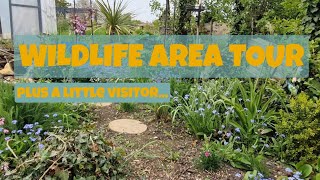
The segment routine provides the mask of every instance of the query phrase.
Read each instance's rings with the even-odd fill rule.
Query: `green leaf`
[[[54,175],[57,176],[59,179],[64,180],[68,180],[69,179],[69,175],[68,171],[62,170],[63,171],[59,171]]]
[[[266,128],[268,129],[258,129],[258,131],[261,135],[266,134],[267,134],[273,131],[271,128]]]
[[[312,172],[312,166],[308,164],[305,164],[303,165],[297,170],[301,171],[302,175],[302,178],[305,178],[309,176]]]
[[[288,180],[288,177],[286,176],[281,176],[276,179],[278,180]]]
[[[314,176],[313,180],[320,180],[320,173],[318,173]]]
[[[295,165],[295,168],[298,169],[306,163],[303,161],[301,161]]]

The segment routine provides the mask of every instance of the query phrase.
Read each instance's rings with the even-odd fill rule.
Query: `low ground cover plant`
[[[43,140],[37,139],[32,146],[30,146],[26,153],[21,155],[8,158],[1,162],[1,167],[0,172],[2,179],[19,179],[24,178],[37,179],[41,178],[68,179],[79,179],[83,178],[88,179],[98,179],[95,177],[112,178],[121,177],[124,170],[124,151],[113,146],[111,142],[106,141],[99,132],[92,130],[83,130],[85,129],[69,132],[60,130],[47,133]],[[17,139],[7,140],[8,144],[7,147],[11,149],[11,144],[16,143]]]
[[[94,117],[88,104],[70,104],[60,103],[54,104],[24,103],[20,104],[14,102],[14,93],[12,84],[0,82],[0,157],[1,161],[0,166],[0,179],[20,179],[24,178],[35,179],[43,178],[64,179],[96,179],[96,177],[113,178],[119,178],[124,172],[124,151],[115,147],[112,143],[104,139],[102,133],[92,130],[93,126],[83,125],[90,123]]]

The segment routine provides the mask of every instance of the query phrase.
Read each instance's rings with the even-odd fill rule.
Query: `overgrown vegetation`
[[[204,27],[208,23],[218,22],[226,24],[234,35],[310,35],[310,78],[264,79],[184,79],[168,80],[171,85],[171,103],[149,105],[150,111],[154,113],[157,119],[163,121],[170,118],[173,126],[181,124],[202,143],[201,153],[196,162],[199,167],[205,170],[218,170],[223,162],[248,173],[242,175],[237,173],[236,177],[246,179],[265,179],[270,176],[270,169],[266,165],[269,160],[281,161],[287,167],[284,174],[278,179],[320,179],[320,143],[320,52],[320,0],[204,0],[207,11],[201,12],[200,33],[205,33]],[[120,179],[125,171],[125,153],[103,137],[103,133],[94,131],[90,124],[93,116],[89,105],[83,104],[15,103],[13,85],[0,82],[0,175],[2,179],[40,178],[55,179],[94,179],[99,176],[108,179]],[[104,22],[95,24],[95,35],[163,34],[164,18],[167,13],[168,30],[172,33],[180,35],[195,34],[196,18],[189,8],[197,4],[195,0],[173,0],[166,3],[171,12],[167,12],[160,2],[152,0],[151,7],[153,12],[159,12],[157,20],[141,28],[141,22],[133,19],[133,14],[126,11],[128,4],[122,0],[112,2],[100,0],[96,2]],[[90,34],[86,28],[86,20],[61,18],[58,24],[58,34],[69,34],[72,27],[76,35]],[[163,82],[162,79],[153,80],[147,79],[92,79],[92,82]],[[137,110],[135,103],[119,103],[119,111],[130,112]],[[166,153],[171,161],[177,161],[181,153],[170,151]],[[8,41],[1,41],[0,46],[12,50],[12,43]],[[58,7],[68,7],[69,3],[64,0],[56,0]],[[88,82],[87,78],[78,81]]]

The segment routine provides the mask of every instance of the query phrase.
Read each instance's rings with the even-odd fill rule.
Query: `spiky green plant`
[[[104,17],[104,23],[100,26],[106,28],[106,34],[111,35],[115,35],[115,34],[119,35],[123,35],[130,34],[132,28],[133,28],[131,19],[132,19],[133,14],[131,13],[126,12],[126,11],[128,4],[122,0],[114,0],[112,5],[108,0],[106,0],[106,2],[103,0],[98,0],[96,1],[101,13]]]

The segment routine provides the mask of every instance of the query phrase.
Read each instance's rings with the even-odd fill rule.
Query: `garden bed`
[[[127,154],[134,154],[130,162],[128,179],[137,179],[141,178],[152,179],[221,179],[242,179],[246,172],[235,168],[227,164],[223,164],[220,168],[215,171],[208,171],[199,169],[196,165],[196,160],[201,154],[201,149],[203,141],[199,139],[187,132],[185,127],[182,122],[172,127],[172,122],[165,119],[157,119],[154,112],[153,114],[146,104],[139,104],[137,109],[133,112],[126,112],[119,110],[119,104],[114,104],[102,107],[98,107],[95,111],[99,117],[99,120],[96,125],[99,131],[103,131],[106,132],[106,138],[112,140],[117,147],[121,147],[127,151]],[[148,125],[147,131],[138,135],[122,134],[108,130],[108,125],[111,121],[124,118],[133,119],[137,119]],[[285,167],[280,163],[270,159],[267,162],[267,167],[271,170],[272,174],[271,177],[275,179],[282,174],[285,174]],[[236,177],[239,173],[242,177]]]

